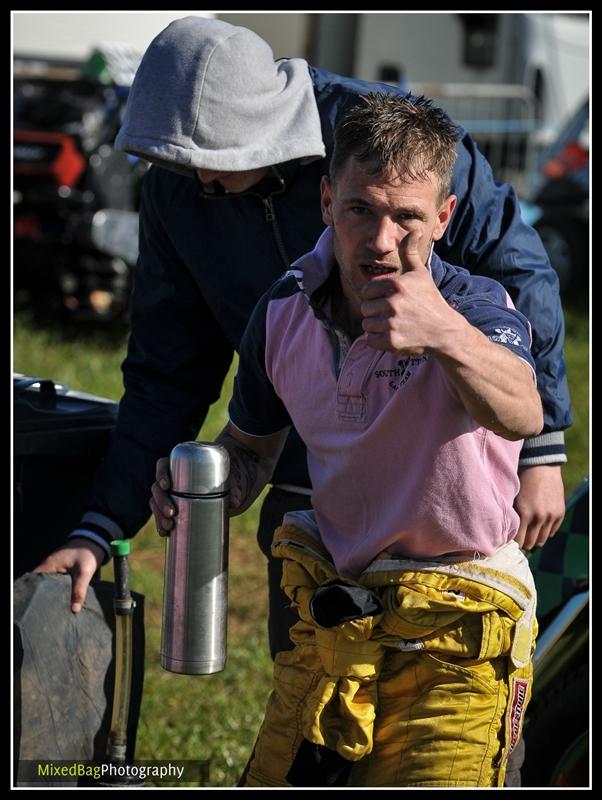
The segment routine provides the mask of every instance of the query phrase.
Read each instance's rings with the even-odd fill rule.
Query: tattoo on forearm
[[[231,493],[231,511],[240,511],[252,503],[265,484],[265,480],[260,480],[261,466],[259,456],[253,451],[245,447],[230,435],[222,432],[215,440],[227,448],[230,458],[230,476],[231,490],[235,490]]]
[[[258,477],[258,455],[239,444],[238,444],[234,451],[230,451],[231,467],[231,480],[239,488],[241,505],[246,502],[256,486]]]

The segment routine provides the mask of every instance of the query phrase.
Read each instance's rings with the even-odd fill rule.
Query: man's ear
[[[435,241],[441,239],[450,221],[452,214],[457,202],[457,197],[454,195],[449,195],[441,206],[437,214],[438,220],[431,238]]]
[[[327,225],[333,225],[332,208],[332,187],[329,179],[327,176],[323,176],[321,180],[320,190],[321,198],[321,209],[323,222]]]

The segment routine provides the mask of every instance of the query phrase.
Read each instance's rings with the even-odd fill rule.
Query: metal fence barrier
[[[496,180],[511,183],[521,197],[526,196],[530,176],[536,163],[537,151],[535,135],[538,127],[534,94],[527,87],[513,84],[478,84],[460,83],[454,84],[412,83],[411,90],[414,95],[423,95],[433,100],[435,104],[443,108],[455,122],[461,125],[472,135],[480,150],[490,163]]]

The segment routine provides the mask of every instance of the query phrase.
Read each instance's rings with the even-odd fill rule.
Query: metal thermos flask
[[[224,670],[226,657],[228,537],[228,491],[229,457],[226,449],[220,445],[194,441],[179,444],[171,451],[170,466],[172,485],[171,497],[177,509],[174,525],[166,543],[161,652],[161,666],[168,671],[184,674],[209,674]]]

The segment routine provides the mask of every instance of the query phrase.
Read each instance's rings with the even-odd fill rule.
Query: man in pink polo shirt
[[[325,785],[502,786],[507,760],[519,737],[531,681],[530,657],[536,632],[534,588],[526,560],[514,541],[520,522],[512,504],[519,488],[517,465],[523,437],[539,434],[544,421],[530,351],[530,327],[499,284],[440,261],[431,245],[443,236],[457,201],[449,192],[458,129],[425,99],[412,103],[394,95],[370,95],[337,126],[330,176],[321,182],[322,215],[327,228],[312,252],[298,260],[258,303],[243,339],[229,424],[218,440],[229,449],[232,464],[231,513],[245,511],[268,481],[291,424],[307,444],[313,511],[289,514],[276,532],[272,552],[284,559],[283,585],[301,619],[290,631],[295,650],[278,654],[275,664],[275,686],[245,781],[248,786]]]

